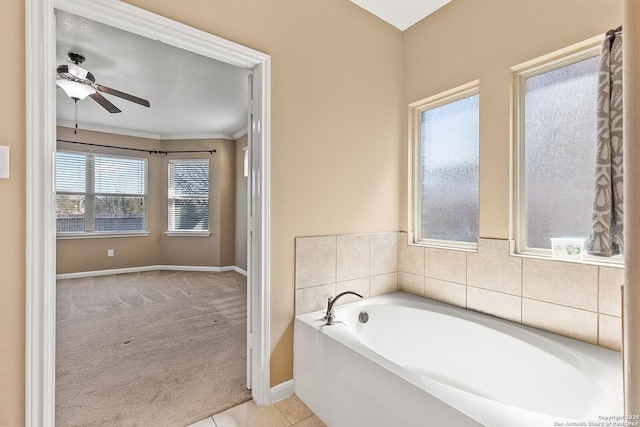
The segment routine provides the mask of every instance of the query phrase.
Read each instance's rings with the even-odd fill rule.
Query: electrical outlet
[[[107,252],[107,256],[109,257],[113,257],[114,255],[114,250],[112,249],[108,249]]]

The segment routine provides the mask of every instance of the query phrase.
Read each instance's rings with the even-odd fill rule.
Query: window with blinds
[[[146,231],[147,167],[147,160],[143,158],[118,157],[89,153],[58,151],[56,155],[56,217],[57,233],[113,233]]]
[[[168,170],[168,232],[190,232],[209,231],[209,159],[204,159],[177,159],[169,161]]]

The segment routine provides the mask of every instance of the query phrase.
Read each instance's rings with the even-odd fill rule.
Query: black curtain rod
[[[76,141],[57,139],[57,142],[60,142],[76,144],[107,148],[125,150],[143,152],[150,154],[161,154],[186,153],[207,153],[212,154],[216,153],[216,149],[208,150],[174,150],[170,151],[154,150],[148,150],[126,147],[122,147],[107,145],[91,143]]]
[[[622,25],[614,29],[612,29],[606,32],[608,33],[604,34],[607,36],[621,35],[623,32]]]

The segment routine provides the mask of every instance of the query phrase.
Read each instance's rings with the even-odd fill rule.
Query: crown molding
[[[236,140],[248,133],[246,127],[234,133],[209,133],[187,134],[160,134],[149,132],[133,130],[94,124],[86,123],[78,123],[78,131],[84,130],[118,135],[127,136],[157,140],[188,140],[215,139]],[[58,119],[57,126],[68,128],[75,129],[75,123],[71,121]]]
[[[235,140],[237,140],[244,136],[248,134],[248,127],[245,127],[237,131],[232,135],[232,139]]]

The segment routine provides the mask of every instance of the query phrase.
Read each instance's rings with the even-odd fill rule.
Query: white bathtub
[[[395,293],[336,306],[336,325],[324,327],[323,310],[296,317],[294,329],[294,374],[296,394],[330,427],[385,426],[523,426],[539,427],[565,425],[569,421],[577,422],[602,421],[602,417],[623,415],[621,354],[614,351],[405,293]],[[363,310],[369,314],[368,323],[359,323],[358,316]]]

